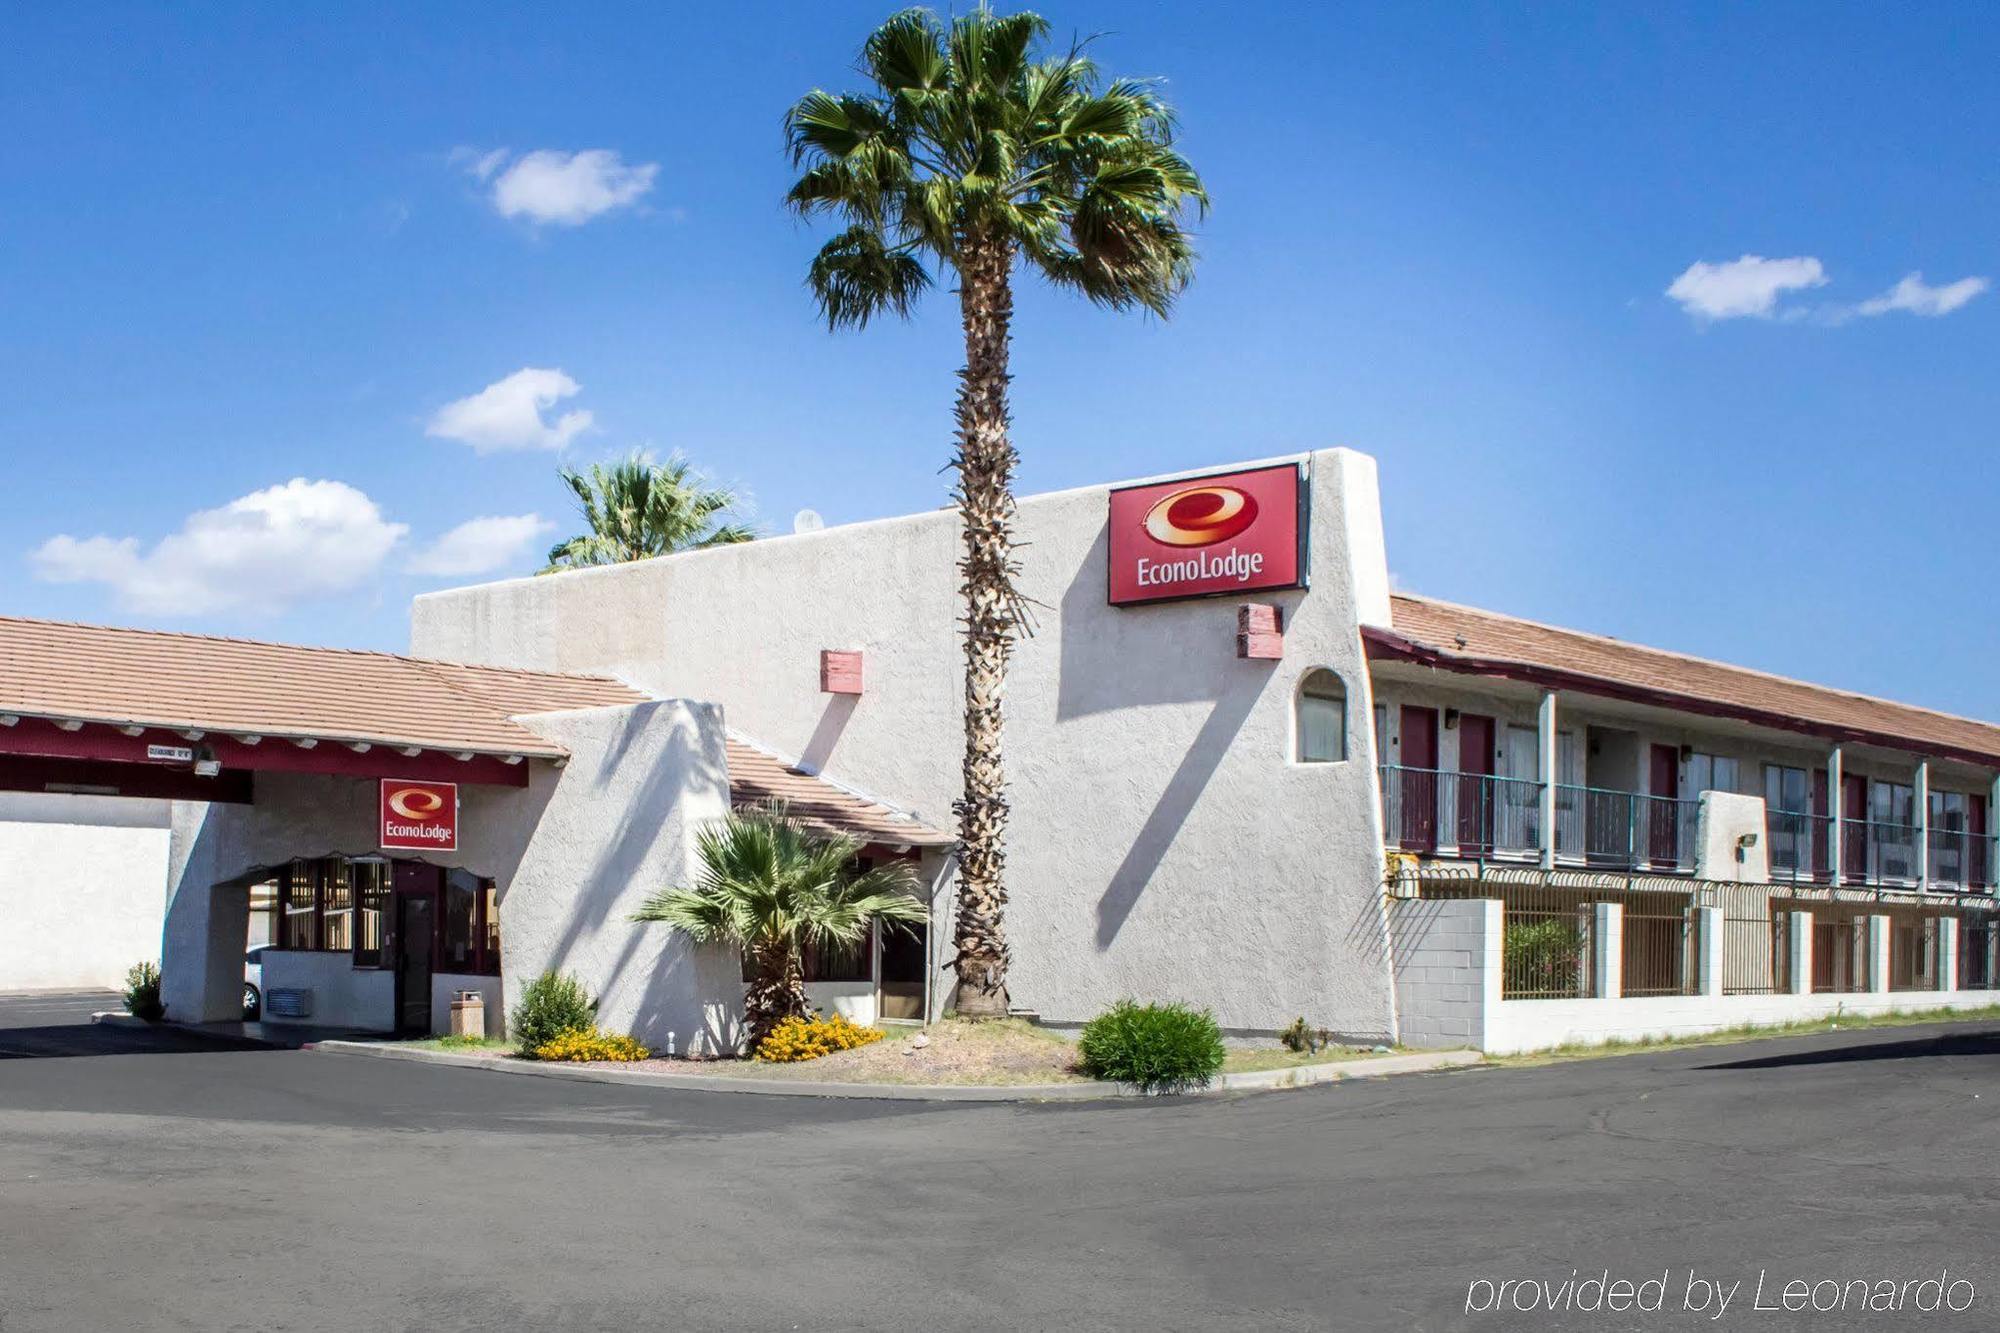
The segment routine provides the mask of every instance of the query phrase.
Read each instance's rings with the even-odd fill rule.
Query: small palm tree
[[[782,1020],[811,1012],[803,985],[803,951],[853,947],[864,941],[875,921],[915,924],[927,920],[917,877],[905,862],[892,862],[865,870],[858,865],[859,844],[849,837],[815,835],[777,804],[734,813],[697,834],[700,872],[695,886],[667,889],[648,897],[632,920],[665,923],[698,943],[730,943],[742,949],[753,975],[746,989],[745,1008],[752,1049]]]
[[[750,541],[755,532],[741,524],[721,520],[740,498],[729,489],[714,487],[679,454],[660,464],[640,450],[609,465],[593,464],[586,475],[565,467],[559,475],[577,497],[589,530],[553,547],[543,573],[644,559],[677,551]]]
[[[1036,13],[997,14],[983,4],[946,24],[927,9],[905,9],[880,26],[862,47],[861,68],[875,87],[861,95],[811,91],[788,111],[785,130],[799,175],[787,203],[802,216],[831,215],[845,224],[812,261],[808,282],[830,327],[860,327],[884,312],[906,317],[938,272],[956,275],[965,351],[957,403],[956,500],[962,516],[965,684],[956,970],[958,1013],[985,1018],[1006,1013],[1004,838],[1007,813],[1001,743],[1003,688],[1014,641],[1029,628],[1017,577],[1008,396],[1013,274],[1017,265],[1110,309],[1140,308],[1164,317],[1193,272],[1194,252],[1182,219],[1208,205],[1204,187],[1191,165],[1176,151],[1174,114],[1153,83],[1104,79],[1078,48],[1050,56],[1038,50],[1050,26]]]

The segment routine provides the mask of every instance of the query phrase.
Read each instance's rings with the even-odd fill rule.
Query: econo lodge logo
[[[1243,490],[1223,485],[1200,485],[1178,490],[1159,499],[1146,514],[1143,525],[1147,535],[1160,544],[1182,547],[1210,546],[1242,534],[1255,522],[1259,510],[1256,500]]]
[[[388,848],[456,850],[458,806],[456,784],[390,779],[383,779],[380,793],[380,847]]]
[[[438,792],[423,788],[406,787],[393,790],[387,796],[388,805],[395,814],[411,821],[423,822],[437,815],[444,805],[444,797]]]

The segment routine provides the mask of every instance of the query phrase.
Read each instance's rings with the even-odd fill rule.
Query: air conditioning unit
[[[263,1009],[265,1016],[286,1019],[304,1019],[312,1017],[314,1004],[314,991],[310,988],[274,988],[265,994]]]

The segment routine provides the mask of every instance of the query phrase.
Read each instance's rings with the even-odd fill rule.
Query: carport
[[[693,829],[737,803],[780,797],[810,821],[857,836],[876,854],[918,857],[938,884],[950,839],[883,805],[829,785],[724,730],[717,706],[656,698],[610,677],[478,667],[405,656],[0,618],[0,790],[172,802],[161,964],[170,1019],[218,1022],[242,1015],[245,945],[261,941],[265,1020],[374,1030],[439,1031],[454,991],[481,991],[494,1031],[520,985],[549,967],[576,972],[597,995],[606,1025],[688,1045],[733,1048],[742,997],[738,960],[629,923],[639,898],[692,875]],[[884,1003],[880,959],[871,955],[861,978],[871,1007]],[[936,949],[917,960],[917,1009],[929,1005]]]

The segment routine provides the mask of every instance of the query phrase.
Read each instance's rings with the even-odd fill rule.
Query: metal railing
[[[1919,880],[1918,854],[1919,828],[1914,825],[1884,821],[1846,818],[1842,820],[1842,874],[1847,882],[1874,885],[1913,885]]]
[[[1866,915],[1861,909],[1819,905],[1812,911],[1812,967],[1811,990],[1815,993],[1857,993],[1869,990],[1868,928]]]
[[[1715,904],[1722,913],[1721,988],[1724,994],[1753,995],[1786,993],[1790,990],[1793,964],[1790,939],[1790,911],[1795,910],[1789,900],[1778,896],[1768,886],[1753,884],[1715,885]]]
[[[1468,858],[1532,856],[1539,851],[1541,783],[1520,779],[1389,765],[1380,768],[1385,837],[1389,847],[1423,854],[1442,853]]]
[[[1699,990],[1699,928],[1689,895],[1672,893],[1634,893],[1622,895],[1616,900],[1622,903],[1621,995],[1630,997],[1697,994]]]
[[[1698,801],[1562,784],[1557,787],[1556,851],[1559,858],[1580,859],[1587,866],[1622,869],[1642,869],[1660,872],[1692,872],[1695,866]]]
[[[1779,882],[1824,882],[1831,879],[1831,816],[1803,812],[1766,808],[1766,821],[1769,876]]]
[[[1928,877],[1930,885],[1947,890],[1986,892],[1993,888],[1993,836],[1961,830],[1932,827],[1928,832]]]
[[[1959,988],[1967,990],[2000,990],[2000,923],[1989,918],[1983,921],[1961,920],[1959,932]]]

